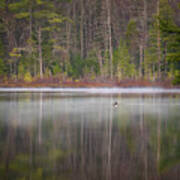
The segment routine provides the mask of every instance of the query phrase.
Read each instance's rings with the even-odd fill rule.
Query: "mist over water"
[[[17,92],[10,92],[10,89],[0,89],[0,175],[3,179],[65,179],[80,180],[93,179],[97,180],[141,179],[179,179],[180,175],[180,96],[179,90],[147,89],[122,89],[116,88],[110,89],[106,88],[90,89],[39,89],[33,89],[29,90],[23,89],[13,89]],[[118,102],[118,108],[113,107],[113,102]]]
[[[44,87],[46,88],[0,88],[0,92],[55,92],[68,93],[66,92],[75,93],[89,93],[98,94],[96,93],[105,94],[126,94],[126,93],[130,94],[134,94],[134,93],[138,94],[147,93],[145,94],[153,93],[151,94],[160,93],[179,93],[180,95],[180,89],[167,89],[155,87],[153,88],[132,88],[111,88],[105,88],[107,87],[101,88],[50,88]]]

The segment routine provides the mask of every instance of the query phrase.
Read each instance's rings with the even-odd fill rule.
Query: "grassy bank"
[[[36,79],[30,82],[26,82],[22,80],[14,80],[10,79],[2,80],[0,82],[0,87],[52,87],[56,88],[61,87],[75,87],[73,88],[82,87],[127,87],[154,87],[171,88],[180,87],[180,86],[173,86],[170,80],[162,81],[154,81],[154,82],[146,80],[123,80],[119,81],[105,80],[84,80],[86,79],[78,80],[64,80],[57,78],[45,78],[43,79]]]

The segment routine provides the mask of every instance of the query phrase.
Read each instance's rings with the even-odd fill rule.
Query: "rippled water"
[[[180,95],[179,90],[165,92],[161,89],[145,89],[141,92],[136,89],[122,90],[118,89],[105,89],[101,93],[100,89],[75,89],[47,91],[41,90],[30,92],[24,92],[16,90],[16,92],[4,91],[0,90],[0,179],[30,179],[34,180],[38,179],[77,180],[112,180],[127,179],[131,180],[164,179],[180,179]],[[118,101],[118,107],[114,108],[113,103]]]

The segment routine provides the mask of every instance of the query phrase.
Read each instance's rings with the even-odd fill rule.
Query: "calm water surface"
[[[180,180],[180,93],[125,93],[105,94],[82,92],[76,92],[41,92],[37,93],[3,92],[0,93],[0,179],[5,180],[20,180],[24,179],[31,180],[99,180],[146,180],[167,179]],[[116,100],[120,104],[116,109],[112,105]]]

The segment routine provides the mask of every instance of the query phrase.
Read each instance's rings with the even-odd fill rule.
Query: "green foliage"
[[[5,53],[5,49],[1,38],[0,39],[0,57],[3,57]]]
[[[125,35],[126,40],[130,56],[131,56],[131,60],[132,62],[136,62],[137,60],[139,55],[137,49],[139,49],[139,44],[140,30],[138,28],[137,22],[135,21],[138,21],[134,19],[130,19],[128,23]]]
[[[34,18],[38,20],[40,20],[48,18],[48,16],[47,16],[49,12],[48,10],[44,9],[45,10],[40,10],[33,13]]]
[[[61,23],[65,20],[64,17],[63,17],[56,13],[50,13],[48,17],[49,24],[50,23],[52,24],[57,23]]]
[[[41,168],[37,168],[32,174],[32,179],[42,180],[43,178],[43,169]]]
[[[52,161],[59,159],[63,157],[64,157],[64,152],[60,149],[52,149],[50,150],[48,156],[49,154],[49,159]]]
[[[5,65],[2,59],[0,57],[0,76],[4,75],[5,71]]]
[[[105,27],[107,20],[104,16],[105,14],[102,6],[103,2],[96,0],[89,3],[91,8],[91,13],[88,13],[86,18],[82,19],[82,7],[85,13],[88,8],[84,0],[84,6],[80,5],[81,1],[61,0],[56,1],[46,0],[15,0],[11,1],[1,0],[0,3],[0,58],[4,60],[0,62],[0,74],[14,75],[15,77],[18,72],[18,77],[23,79],[27,72],[34,76],[38,75],[40,66],[39,58],[40,52],[39,47],[42,51],[42,63],[43,73],[48,76],[61,74],[69,78],[78,79],[85,77],[94,79],[101,74],[104,78],[108,77],[110,72],[109,59],[109,50],[108,34]],[[128,14],[130,12],[122,12],[125,16],[115,14],[119,11],[124,11],[120,7],[112,5],[115,10],[111,15],[113,22],[111,22],[112,30],[113,60],[113,74],[120,79],[125,78],[134,78],[138,74],[140,67],[139,59],[140,53],[139,47],[143,45],[143,60],[142,69],[144,77],[155,77],[158,72],[160,63],[162,72],[166,68],[166,77],[172,78],[177,82],[178,76],[175,72],[179,70],[180,60],[180,28],[178,24],[177,10],[179,3],[177,3],[176,9],[170,0],[160,0],[159,15],[157,18],[157,12],[152,8],[158,8],[154,1],[148,1],[147,4],[153,7],[148,9],[147,18],[147,22],[143,22],[146,18],[142,18],[140,12]],[[159,21],[161,31],[160,35],[161,47],[160,51],[161,63],[158,62],[158,54],[159,50],[157,46],[157,35],[159,35]],[[132,10],[138,7],[143,9],[143,3],[135,2],[132,3]],[[80,6],[78,10],[71,12],[71,8]],[[84,53],[83,57],[80,57],[81,48],[83,48]],[[117,43],[120,37],[124,39]],[[145,24],[147,24],[147,32],[145,29]],[[68,8],[63,9],[64,5]],[[41,33],[40,41],[38,38]],[[81,46],[83,41],[84,48]],[[82,28],[82,35],[80,30]]]
[[[149,79],[149,78],[154,79],[155,77],[154,71],[157,70],[158,57],[158,53],[156,52],[158,52],[157,41],[157,29],[158,31],[157,23],[156,19],[154,19],[154,23],[153,23],[151,28],[149,30],[148,47],[147,46],[144,52],[144,62],[143,67],[144,65],[144,71],[145,77]]]
[[[137,38],[138,34],[138,32],[136,22],[134,19],[131,19],[128,24],[127,26],[126,35],[128,43],[130,41],[132,41],[132,38]]]
[[[18,76],[21,77],[23,76],[25,72],[24,65],[23,64],[19,64],[18,69]]]
[[[166,43],[167,49],[167,59],[169,62],[169,64],[173,63],[174,65],[174,74],[173,72],[174,77],[173,84],[180,84],[180,75],[179,71],[180,63],[180,27],[177,25],[176,24],[173,17],[173,12],[171,7],[167,5],[165,6],[166,8],[164,13],[165,14],[159,17],[160,21],[160,29],[162,34],[164,38],[164,42]],[[167,4],[169,3],[167,2],[166,2]]]
[[[27,12],[24,12],[16,14],[16,18],[19,19],[28,18],[30,14]]]
[[[160,28],[163,38],[163,39],[167,44],[168,51],[167,58],[169,60],[180,60],[180,27],[179,27],[175,24],[174,17],[174,13],[170,5],[168,0],[161,0],[161,6],[160,13],[160,17],[158,17],[160,22]]]
[[[90,51],[89,55],[88,56],[84,61],[85,61],[84,74],[84,75],[91,74],[91,75],[95,73],[96,74],[100,73],[99,72],[99,62],[98,64],[97,59],[96,52],[94,51]]]
[[[160,17],[157,17],[164,20],[167,22],[171,22],[172,24],[173,20],[174,12],[172,8],[169,3],[169,0],[160,0]]]
[[[6,5],[6,0],[1,0],[0,3],[0,10],[4,8]]]
[[[36,2],[38,5],[42,5],[43,3],[43,1],[41,0],[36,0]]]
[[[9,54],[12,58],[15,57],[13,58],[17,58],[21,57],[21,53],[19,49],[17,48],[13,48],[13,49]]]
[[[6,75],[6,68],[5,64],[3,60],[4,57],[5,59],[5,53],[4,53],[5,51],[1,38],[0,41],[0,76]]]
[[[81,57],[80,55],[74,55],[76,56],[72,56],[70,60],[70,66],[71,66],[68,72],[68,74],[74,78],[79,78],[83,76],[84,61]]]
[[[166,37],[168,52],[167,56],[168,60],[176,61],[180,61],[180,27],[179,27],[176,25],[172,23],[166,23],[166,22],[162,20],[160,21],[161,23],[161,28],[162,34],[163,32],[165,37]]]
[[[60,66],[58,65],[60,64],[54,64],[52,68],[53,75],[56,75],[62,72],[62,70]]]
[[[158,59],[157,55],[157,51],[155,47],[150,47],[146,49],[144,53],[144,70],[145,78],[152,79],[154,78],[154,73],[153,75],[154,68],[157,64],[157,59]]]
[[[125,41],[121,40],[120,41],[118,48],[114,51],[113,58],[114,70],[117,74],[116,75],[119,79],[127,77],[133,77],[135,73],[135,68],[133,64],[131,64],[130,59],[130,57],[127,46]]]
[[[21,9],[24,9],[27,5],[27,0],[20,0],[22,1],[10,3],[8,6],[9,10],[13,11],[14,12],[18,12],[20,8]]]
[[[180,70],[176,70],[175,73],[173,81],[173,85],[180,85]]]

